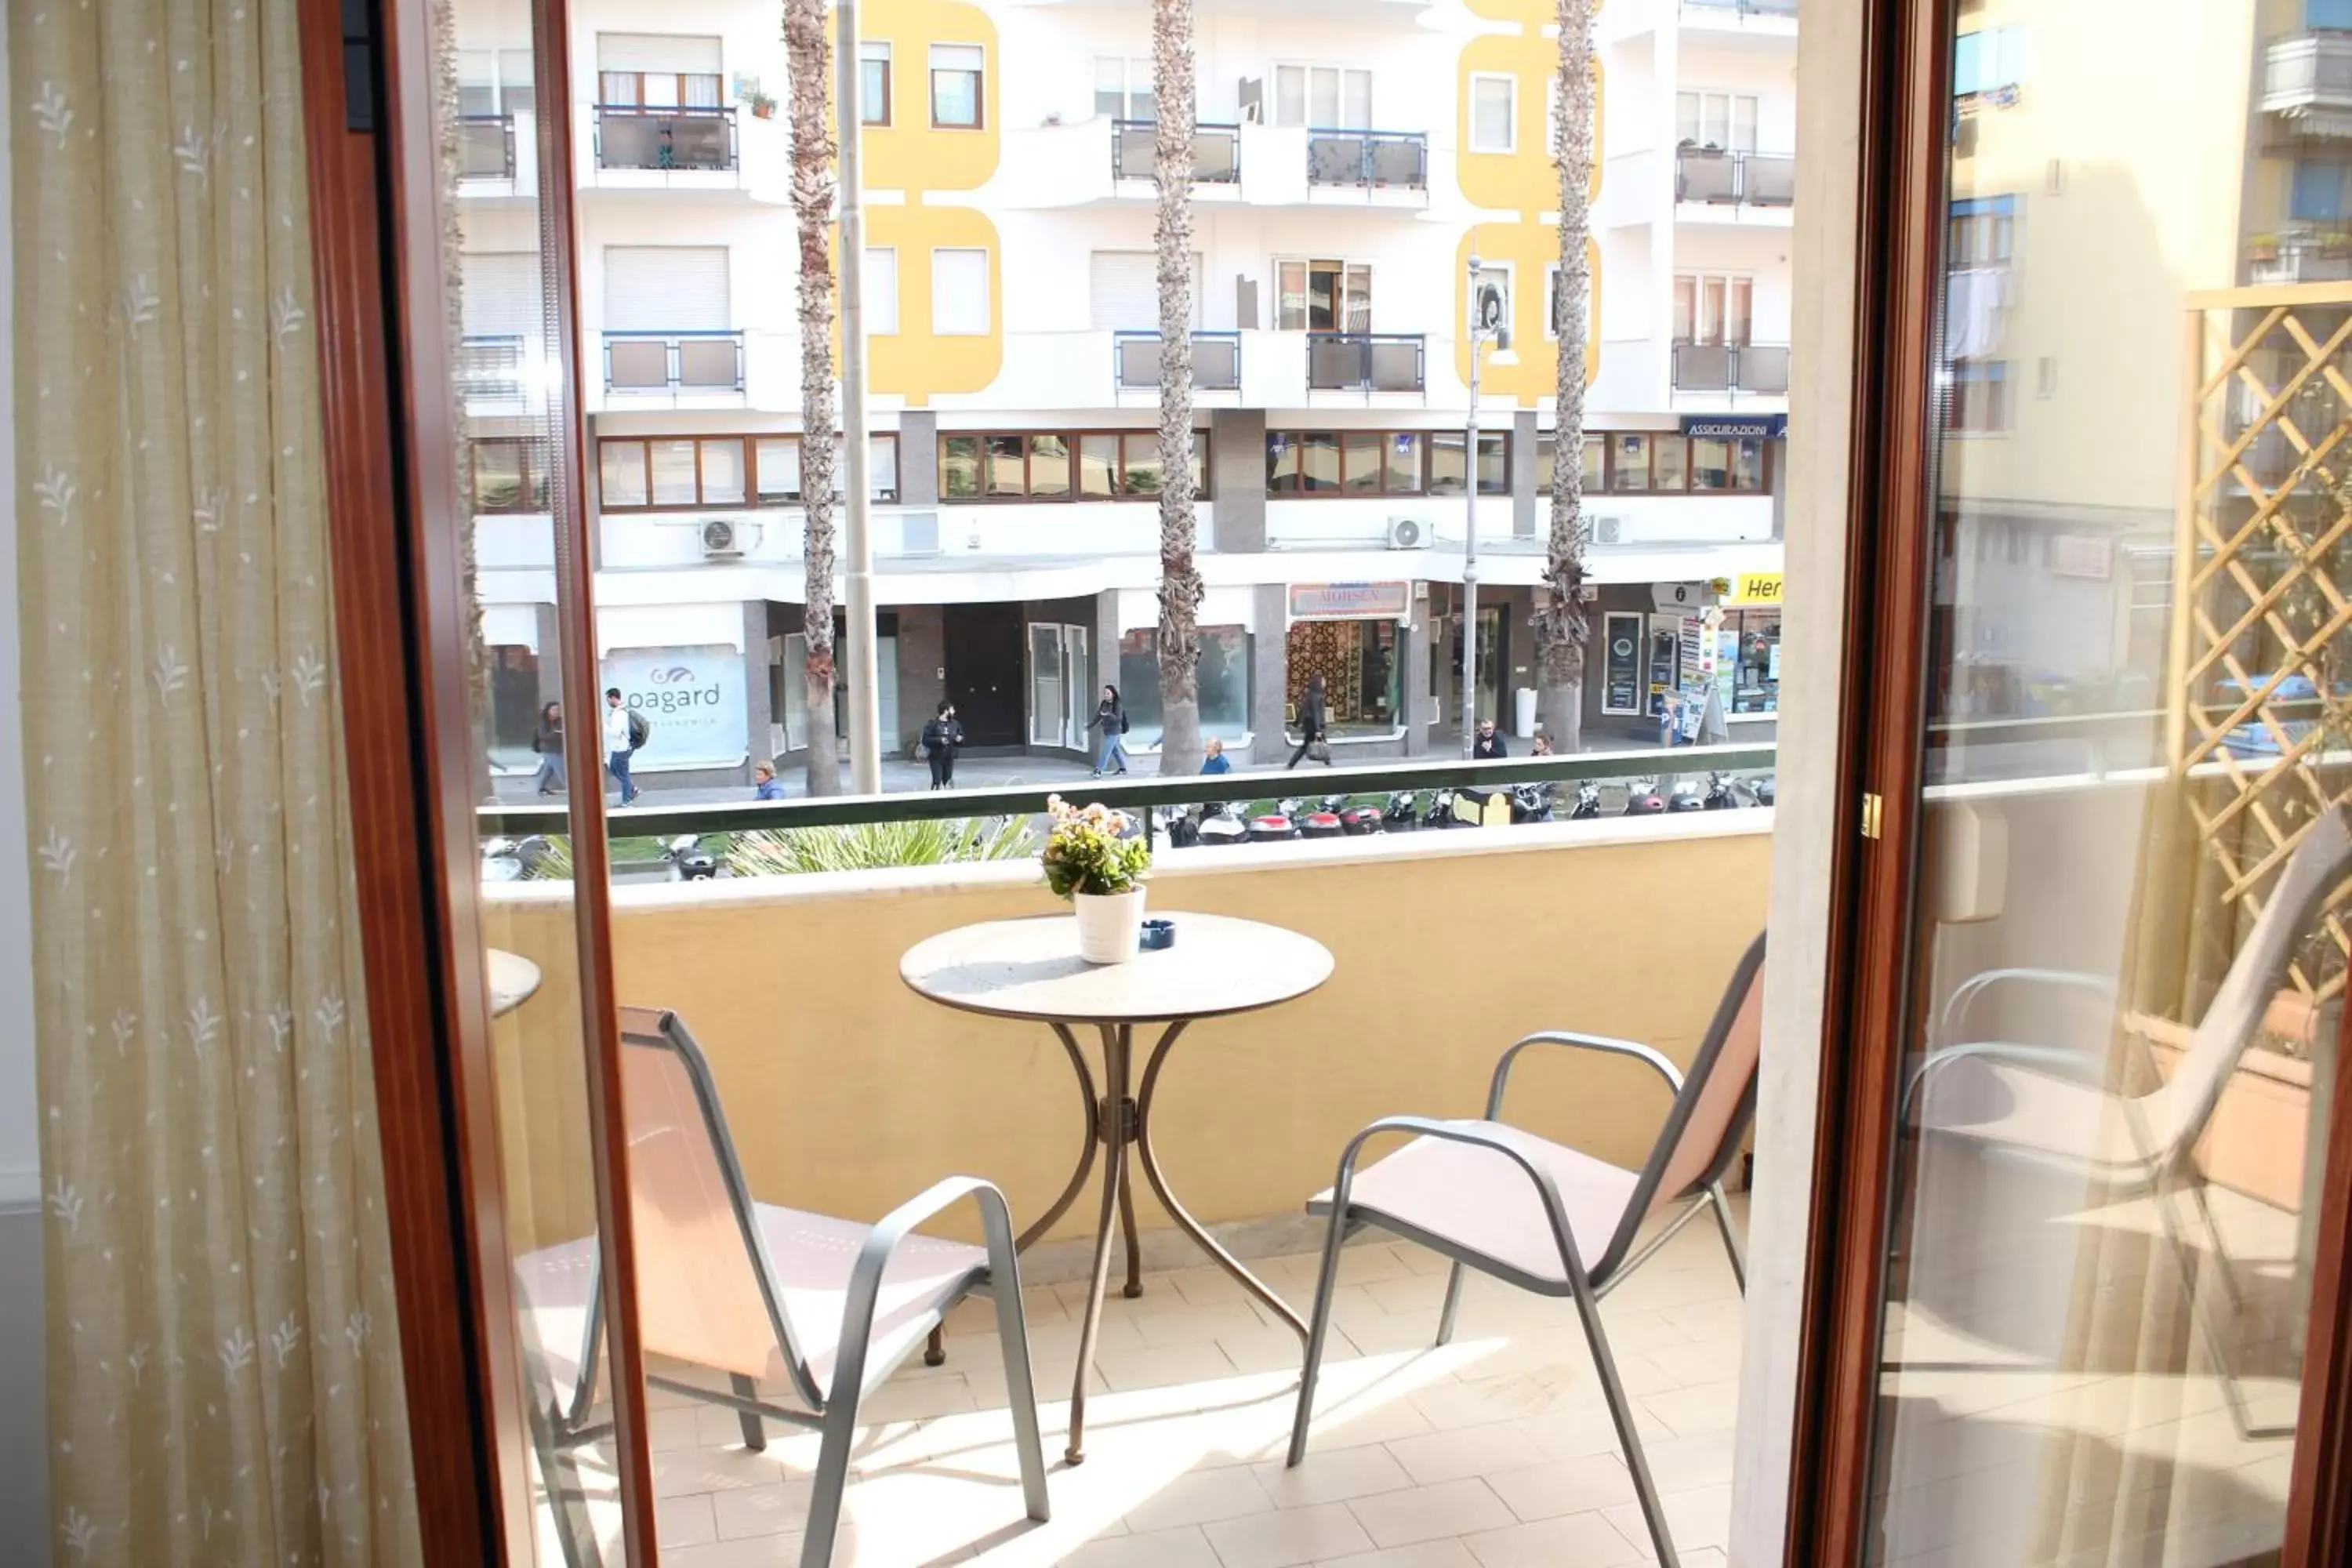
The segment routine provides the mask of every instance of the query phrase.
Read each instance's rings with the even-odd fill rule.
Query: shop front
[[[1693,743],[1699,738],[1711,702],[1731,741],[1748,744],[1771,740],[1776,726],[1780,664],[1780,573],[1745,573],[1735,578],[1605,586],[1591,607],[1592,653],[1585,695],[1587,733],[1607,745]]]
[[[1286,725],[1294,746],[1300,737],[1299,722],[1314,683],[1321,679],[1328,736],[1335,744],[1402,742],[1406,731],[1404,709],[1407,630],[1414,601],[1414,584],[1409,581],[1288,584],[1284,680]]]
[[[765,606],[730,604],[607,607],[599,614],[600,676],[593,702],[568,704],[571,722],[602,721],[605,690],[618,689],[625,705],[648,721],[649,733],[633,765],[633,773],[652,787],[722,785],[748,782],[754,738],[768,735],[769,693],[766,683],[751,679],[747,653],[750,629],[765,622]]]

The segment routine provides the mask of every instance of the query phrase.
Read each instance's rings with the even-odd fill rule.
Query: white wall
[[[19,999],[0,1032],[0,1568],[47,1563],[45,1350],[36,1082],[29,1001],[32,994],[28,858],[20,750],[19,655],[15,542],[14,376],[0,376],[0,495],[7,496],[5,540],[0,542],[0,725],[7,742],[0,747],[0,994]],[[13,348],[13,257],[0,247],[0,343]],[[7,164],[14,113],[6,111],[5,21],[0,18],[0,167]],[[9,186],[0,181],[0,234],[11,233]]]

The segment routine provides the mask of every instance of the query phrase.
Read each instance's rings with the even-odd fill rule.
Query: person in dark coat
[[[1101,729],[1103,739],[1093,775],[1098,777],[1108,772],[1128,773],[1128,755],[1123,742],[1129,721],[1116,686],[1106,684],[1095,716],[1089,721],[1088,729]]]
[[[1476,728],[1472,754],[1473,760],[1497,760],[1508,756],[1507,748],[1493,719],[1480,720]]]
[[[956,752],[964,742],[964,735],[951,702],[944,700],[938,703],[934,718],[925,722],[920,736],[920,746],[929,766],[930,788],[938,790],[951,788]]]
[[[1286,771],[1295,768],[1319,742],[1324,748],[1321,759],[1327,766],[1332,763],[1328,753],[1327,705],[1324,678],[1318,674],[1312,677],[1300,713],[1301,741],[1286,764]]]
[[[535,728],[533,750],[538,758],[537,792],[541,797],[564,792],[568,789],[566,770],[564,728],[561,703],[551,701],[542,708]]]

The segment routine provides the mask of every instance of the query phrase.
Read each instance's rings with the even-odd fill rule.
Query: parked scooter
[[[530,834],[519,840],[499,837],[484,841],[481,847],[484,881],[498,882],[529,879],[538,875],[541,865],[552,853],[552,847],[547,837]]]
[[[1512,824],[1550,822],[1554,817],[1554,800],[1558,785],[1554,783],[1547,781],[1513,786],[1510,790]]]
[[[1676,814],[1699,811],[1706,808],[1706,797],[1696,784],[1687,780],[1678,782],[1666,802],[1666,811]]]
[[[1776,795],[1775,775],[1768,773],[1752,783],[1749,788],[1754,804],[1762,806],[1770,806],[1775,804]]]
[[[716,879],[719,864],[717,858],[700,846],[698,836],[680,835],[665,847],[664,858],[668,862],[670,880],[685,881]]]
[[[1667,809],[1665,799],[1658,794],[1654,781],[1637,780],[1631,783],[1628,803],[1622,815],[1629,816],[1641,816],[1664,814]]]
[[[1344,805],[1344,797],[1334,795],[1325,799],[1319,806],[1297,818],[1302,837],[1308,839],[1328,839],[1343,837],[1345,828],[1339,808]]]
[[[1393,833],[1415,831],[1420,826],[1417,794],[1410,789],[1391,792],[1381,816],[1382,831]]]
[[[1337,811],[1341,820],[1343,831],[1347,836],[1365,836],[1382,832],[1383,814],[1381,807],[1369,805],[1348,806],[1344,796],[1334,795],[1326,798],[1325,809]]]
[[[1720,772],[1710,773],[1703,807],[1709,811],[1735,809],[1743,804],[1729,776]]]
[[[1296,798],[1278,802],[1275,811],[1252,818],[1249,825],[1249,841],[1253,843],[1269,843],[1294,840],[1301,837],[1297,818],[1300,804]]]
[[[1601,792],[1597,783],[1587,781],[1579,784],[1577,801],[1570,814],[1570,820],[1596,820],[1601,815]]]
[[[1243,816],[1240,802],[1228,802],[1214,806],[1203,816],[1198,826],[1198,840],[1202,846],[1216,847],[1239,845],[1250,842],[1249,826]]]
[[[1155,811],[1157,826],[1171,848],[1182,848],[1195,847],[1201,842],[1200,821],[1193,808],[1173,805],[1158,807]]]

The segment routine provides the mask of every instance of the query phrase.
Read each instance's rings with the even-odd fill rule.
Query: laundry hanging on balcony
[[[1990,357],[1999,349],[2002,310],[2009,302],[2011,273],[2006,267],[1957,269],[1948,276],[1946,330],[1948,360],[1956,361]]]

